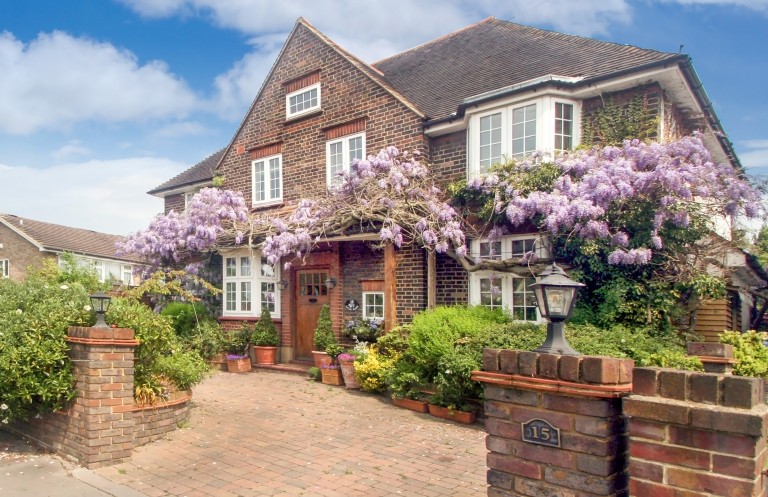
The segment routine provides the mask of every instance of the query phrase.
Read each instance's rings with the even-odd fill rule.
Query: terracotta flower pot
[[[322,383],[332,385],[342,385],[343,381],[341,369],[321,368],[322,379]]]
[[[356,378],[354,370],[354,361],[339,361],[341,369],[344,382],[346,389],[359,389],[360,387],[359,383]]]
[[[255,359],[257,365],[272,365],[276,364],[277,347],[269,346],[253,346],[254,353]]]
[[[236,359],[227,359],[227,369],[229,372],[238,373],[251,372],[251,365],[250,358],[246,356],[247,357]]]
[[[392,398],[393,405],[414,411],[420,413],[429,413],[428,403],[423,401],[413,399],[393,397]]]
[[[313,359],[316,367],[321,368],[324,366],[328,366],[332,364],[332,360],[330,356],[326,352],[322,351],[312,351]]]
[[[429,413],[433,416],[458,422],[464,424],[470,424],[474,423],[476,416],[475,412],[466,412],[447,408],[431,404],[428,405]]]

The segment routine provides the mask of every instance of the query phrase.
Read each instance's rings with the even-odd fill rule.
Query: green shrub
[[[259,320],[256,324],[251,335],[251,344],[255,346],[262,346],[275,347],[279,345],[280,337],[277,329],[272,319],[268,306],[264,305],[261,310],[261,316]]]
[[[75,396],[72,368],[65,339],[68,325],[87,326],[92,322],[87,288],[78,281],[67,281],[63,271],[49,264],[47,274],[39,273],[31,275],[25,282],[18,283],[8,279],[0,279],[0,422],[6,423],[16,419],[25,419],[34,414],[60,409]]]
[[[360,384],[361,390],[376,393],[381,393],[385,391],[388,385],[387,380],[393,370],[398,358],[397,356],[385,357],[379,354],[375,346],[370,346],[368,352],[363,358],[359,358],[355,362],[355,374],[356,378]]]
[[[720,335],[720,341],[725,344],[732,345],[734,349],[734,355],[735,363],[733,369],[733,373],[740,376],[762,377],[764,378],[768,377],[768,347],[764,346],[764,341],[768,339],[768,333],[762,332],[751,331],[744,333],[728,331]]]
[[[333,332],[329,306],[326,304],[321,308],[317,326],[314,332],[313,343],[316,351],[325,351],[329,345],[338,343]]]
[[[321,368],[315,367],[314,366],[309,368],[308,373],[308,377],[313,380],[316,381],[320,381],[322,377],[322,373],[320,369]]]
[[[210,360],[223,351],[225,346],[225,338],[220,325],[215,321],[209,320],[202,322],[194,327],[191,335],[184,340],[187,348],[196,352],[205,360]]]
[[[160,357],[156,363],[157,372],[164,376],[176,386],[180,390],[187,390],[204,379],[209,370],[208,366],[205,362],[196,352],[190,351],[181,351],[169,355]]]
[[[247,322],[244,321],[238,330],[228,332],[225,336],[225,349],[228,354],[237,355],[247,355],[252,332],[252,330]]]
[[[171,301],[161,310],[161,315],[167,316],[171,318],[173,327],[178,337],[185,338],[189,337],[197,325],[211,318],[206,306],[200,302],[189,302]]]
[[[395,354],[403,354],[408,348],[408,340],[412,327],[409,325],[401,325],[393,328],[390,331],[378,338],[376,343],[378,352],[385,356],[391,356]]]

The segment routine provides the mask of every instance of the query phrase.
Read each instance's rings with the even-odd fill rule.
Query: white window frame
[[[183,193],[184,201],[184,211],[186,212],[188,209],[193,197],[198,193],[199,193],[202,188],[196,188],[195,190],[189,191]]]
[[[10,260],[8,259],[0,259],[0,278],[9,278],[10,276]]]
[[[328,186],[335,186],[341,184],[341,178],[338,174],[340,171],[332,172],[331,156],[331,150],[334,145],[341,144],[342,166],[341,171],[349,172],[352,161],[350,154],[350,141],[361,138],[361,146],[360,159],[365,159],[366,155],[366,134],[363,132],[340,137],[326,142],[326,173]]]
[[[482,305],[482,280],[492,278],[498,280],[501,299],[501,307],[512,316],[515,310],[514,299],[515,285],[519,279],[528,279],[507,273],[488,271],[477,271],[470,274],[469,283],[469,300],[471,305]],[[471,244],[471,255],[477,259],[484,259],[503,260],[514,256],[513,249],[515,242],[522,242],[533,241],[533,251],[539,258],[550,258],[550,252],[549,239],[536,233],[503,236],[497,241],[500,245],[501,253],[488,256],[483,255],[489,251],[485,250],[481,254],[481,245],[488,244],[489,240],[485,239],[473,240]],[[544,321],[536,309],[536,320],[522,320],[526,322],[539,323]]]
[[[133,285],[133,265],[123,264],[121,266],[121,281],[125,284],[131,286]]]
[[[287,119],[298,117],[305,114],[313,112],[321,108],[321,87],[320,82],[304,87],[290,93],[286,94],[285,109]],[[317,104],[291,113],[291,99],[298,96],[313,91],[311,90],[316,90],[317,94]]]
[[[368,292],[363,292],[362,296],[363,308],[363,318],[366,319],[377,318],[383,320],[385,316],[385,307],[386,303],[385,298],[385,292],[381,291],[372,291]],[[381,304],[381,316],[368,314],[368,304],[367,302],[368,296],[380,296],[382,301]],[[374,307],[378,306],[374,302]]]
[[[260,317],[262,304],[267,299],[263,299],[262,284],[271,285],[273,296],[272,303],[274,307],[270,313],[273,318],[280,318],[280,264],[270,266],[262,257],[259,251],[251,252],[247,250],[240,250],[222,254],[223,286],[222,300],[223,316],[228,317]],[[242,286],[243,282],[250,285],[249,295],[250,309],[242,310],[243,297]],[[235,283],[235,290],[234,309],[227,309],[232,301],[227,290],[228,283]],[[235,259],[235,275],[229,275],[227,271],[228,260]],[[243,271],[244,266],[248,266],[248,271]],[[248,261],[247,265],[242,264],[244,260]]]
[[[281,153],[253,160],[251,171],[252,176],[251,180],[252,206],[261,205],[278,202],[282,201],[283,195],[283,180],[282,176],[283,166]],[[257,184],[256,171],[258,164],[263,164],[264,184],[264,199],[257,200],[257,191],[256,186]],[[273,177],[273,173],[271,165],[273,160],[278,160],[278,167],[277,178]],[[272,182],[278,180],[279,191],[279,195],[274,195]]]
[[[483,107],[469,117],[468,131],[467,178],[471,179],[479,175],[487,174],[488,166],[480,167],[480,119],[501,113],[501,162],[513,158],[520,158],[522,155],[513,155],[513,111],[532,105],[536,105],[535,121],[536,119],[536,151],[549,152],[555,151],[555,120],[556,104],[566,104],[572,106],[572,148],[578,146],[580,138],[581,103],[576,100],[556,95],[547,95],[535,98],[524,98],[513,100],[508,100],[502,104],[496,104]]]

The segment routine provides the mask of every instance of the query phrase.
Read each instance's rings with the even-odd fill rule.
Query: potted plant
[[[250,358],[247,353],[251,331],[245,321],[240,329],[229,333],[225,340],[225,346],[227,353],[227,368],[229,372],[234,372],[238,373],[245,372],[249,372],[251,368]]]
[[[355,355],[354,351],[346,351],[338,355],[337,359],[339,363],[344,381],[345,387],[348,389],[359,389],[360,387],[359,383],[356,378],[354,365],[357,356]]]
[[[322,383],[333,385],[343,385],[343,380],[341,368],[337,360],[338,356],[344,351],[343,347],[336,343],[332,343],[327,346],[325,351],[330,358],[331,359],[330,364],[325,364],[321,366],[322,379]]]
[[[280,339],[279,333],[272,319],[268,306],[264,305],[261,311],[261,316],[259,320],[256,324],[250,337],[250,341],[253,347],[255,359],[257,365],[273,365],[276,363],[277,349]]]
[[[438,393],[431,397],[428,405],[429,413],[433,416],[455,421],[464,424],[471,424],[475,422],[476,416],[476,407],[465,402],[454,403],[447,400]]]
[[[324,305],[321,309],[317,326],[315,330],[313,339],[314,349],[312,352],[315,366],[320,368],[324,365],[330,365],[332,361],[326,352],[329,345],[338,344],[332,328],[332,324],[330,314],[330,309],[328,305]]]
[[[382,334],[384,327],[383,319],[379,318],[366,318],[359,321],[354,319],[347,322],[344,329],[344,335],[357,342],[362,342],[375,343]]]
[[[390,388],[394,405],[415,411],[421,413],[429,413],[428,404],[425,400],[425,395],[422,391],[423,385],[423,381],[415,372],[407,371],[399,371],[396,369],[390,377]]]

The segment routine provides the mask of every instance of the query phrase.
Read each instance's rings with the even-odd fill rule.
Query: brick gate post
[[[70,344],[70,357],[74,365],[77,395],[69,410],[67,433],[59,450],[89,469],[120,463],[130,459],[133,446],[133,417],[134,347],[139,344],[134,338],[134,330],[122,328],[69,327],[67,340]]]
[[[768,455],[766,440],[768,433],[768,407],[765,403],[764,379],[732,376],[728,374],[703,373],[657,368],[636,368],[634,374],[634,393],[624,400],[624,410],[629,419],[630,443],[630,494],[635,497],[699,496],[746,497],[766,497],[766,476],[764,472]]]
[[[485,349],[483,360],[483,371],[473,372],[473,379],[484,383],[486,426],[487,433],[489,497],[536,496],[588,497],[605,496],[625,496],[627,488],[627,436],[625,419],[621,411],[622,397],[629,394],[631,388],[633,360],[585,356],[563,356],[523,351]]]

